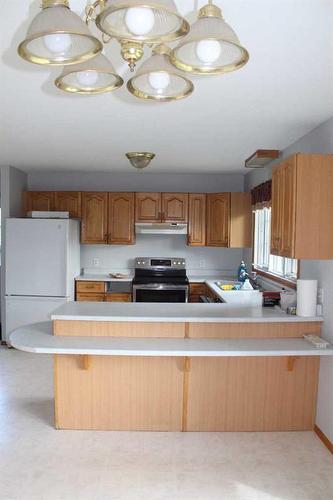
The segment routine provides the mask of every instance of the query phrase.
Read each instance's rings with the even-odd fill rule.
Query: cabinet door
[[[25,197],[26,211],[50,211],[54,210],[54,192],[27,192]]]
[[[55,192],[55,211],[68,211],[71,218],[81,218],[81,192]]]
[[[200,301],[200,297],[201,295],[205,296],[207,292],[207,288],[205,284],[206,283],[191,283],[189,287],[189,294],[190,292],[189,302],[194,303],[199,303]]]
[[[229,232],[230,210],[230,193],[222,193],[218,194],[207,194],[207,246],[216,247],[229,247]]]
[[[108,194],[100,192],[84,192],[82,195],[82,213],[81,236],[81,242],[85,244],[106,244],[108,237],[107,229],[108,201]]]
[[[296,202],[296,158],[295,156],[288,159],[281,167],[281,179],[282,183],[281,196],[283,209],[281,219],[281,242],[279,255],[290,258],[294,257],[295,239]]]
[[[162,221],[181,222],[188,222],[188,193],[162,193]]]
[[[283,212],[282,171],[280,167],[274,167],[272,175],[272,198],[271,221],[271,254],[276,255],[280,254],[282,238]]]
[[[161,193],[136,193],[136,222],[159,222],[161,219]]]
[[[131,245],[135,243],[134,220],[135,212],[134,193],[109,193],[109,210],[108,225],[109,229],[108,232],[108,243],[112,244]]]
[[[230,244],[230,248],[250,248],[252,245],[252,216],[251,193],[230,193]]]
[[[272,210],[271,233],[271,254],[292,258],[294,256],[295,238],[296,202],[296,156],[292,156],[274,168],[272,178]]]
[[[189,194],[189,216],[188,239],[188,245],[193,246],[205,246],[206,242],[206,194]]]

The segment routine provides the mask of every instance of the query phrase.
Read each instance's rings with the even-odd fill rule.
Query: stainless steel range
[[[188,302],[189,292],[189,282],[186,273],[186,261],[182,258],[157,258],[144,257],[135,259],[135,276],[133,282],[133,301],[136,302]]]

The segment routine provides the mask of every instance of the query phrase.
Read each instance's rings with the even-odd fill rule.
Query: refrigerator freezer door
[[[53,312],[56,309],[68,301],[63,298],[51,297],[47,298],[31,297],[5,297],[6,305],[5,337],[2,339],[8,342],[10,333],[17,328],[28,324],[50,320],[50,316]]]
[[[25,296],[67,297],[72,295],[72,290],[68,288],[71,284],[68,275],[70,274],[69,243],[72,224],[79,228],[79,222],[67,220],[10,219],[6,220],[6,295]],[[79,248],[77,243],[77,253]]]

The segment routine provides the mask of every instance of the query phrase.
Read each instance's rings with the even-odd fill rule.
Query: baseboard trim
[[[330,452],[333,454],[333,444],[321,430],[317,425],[315,425],[314,430],[314,431],[319,438]]]

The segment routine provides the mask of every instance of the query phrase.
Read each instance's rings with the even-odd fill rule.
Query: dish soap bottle
[[[253,288],[249,280],[250,279],[245,279],[244,284],[242,286],[242,290],[253,290]]]
[[[249,278],[249,274],[248,274],[246,265],[244,261],[241,261],[240,265],[238,269],[238,281],[243,283]]]

